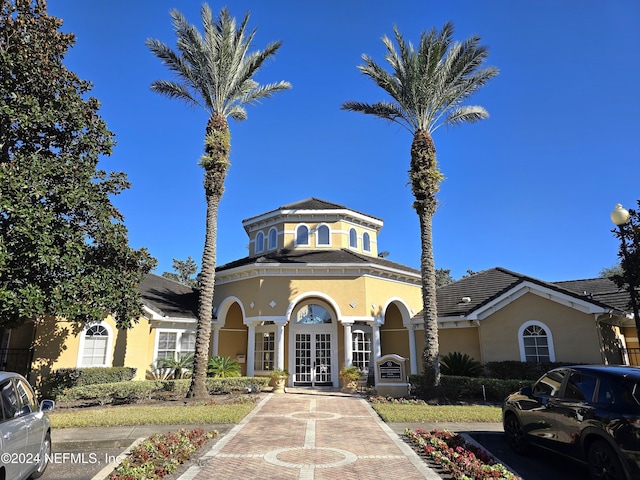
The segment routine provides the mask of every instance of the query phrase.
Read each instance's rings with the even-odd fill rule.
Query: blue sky
[[[237,19],[251,10],[250,26],[258,29],[253,49],[262,49],[270,41],[283,40],[281,50],[257,75],[260,83],[288,80],[294,87],[248,109],[247,121],[231,122],[232,162],[219,212],[218,265],[246,256],[248,241],[241,220],[314,195],[384,219],[378,249],[390,251],[389,259],[418,269],[420,256],[419,227],[407,181],[411,135],[403,129],[368,116],[339,110],[346,99],[370,102],[386,99],[383,92],[357,70],[363,52],[385,65],[382,39],[396,24],[407,39],[417,42],[420,32],[453,21],[458,41],[477,33],[491,50],[488,63],[499,68],[502,73],[467,102],[484,106],[491,116],[488,120],[451,129],[439,129],[434,136],[441,168],[445,176],[434,221],[434,255],[437,268],[449,268],[454,276],[499,266],[548,281],[590,278],[617,262],[617,245],[609,215],[617,202],[634,209],[639,198],[640,106],[637,83],[640,76],[640,2],[629,0],[448,1],[412,0],[397,2],[373,0],[281,1],[233,0],[227,4]],[[170,74],[144,45],[148,37],[176,46],[169,10],[177,7],[193,24],[200,25],[200,1],[130,0],[93,1],[48,0],[48,12],[65,20],[61,31],[76,33],[77,42],[66,57],[66,66],[94,84],[92,94],[102,102],[101,114],[118,140],[113,155],[100,162],[103,169],[126,171],[133,187],[113,200],[125,217],[132,247],[147,247],[159,262],[156,272],[171,271],[173,258],[193,257],[199,264],[204,240],[205,201],[198,159],[202,153],[206,113],[150,92],[151,81],[170,78]],[[226,4],[208,2],[216,13]]]

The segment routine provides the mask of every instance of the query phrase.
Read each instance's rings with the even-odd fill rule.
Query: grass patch
[[[375,403],[371,405],[384,421],[388,423],[415,423],[448,422],[501,422],[501,408],[492,406],[474,405],[456,406],[458,405],[439,405],[435,406],[429,405],[397,404],[383,403]]]
[[[253,408],[255,404],[251,402],[218,405],[162,406],[129,405],[99,408],[81,409],[74,408],[69,411],[55,411],[48,414],[53,428],[98,427],[177,424],[196,425],[214,424],[218,423],[227,424],[239,423]]]

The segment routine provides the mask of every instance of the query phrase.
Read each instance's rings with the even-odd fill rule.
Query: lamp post
[[[623,259],[623,272],[626,278],[629,293],[639,342],[640,342],[640,317],[638,309],[638,303],[636,287],[633,274],[629,270],[631,263],[629,260],[629,253],[627,247],[627,234],[625,230],[625,226],[629,220],[629,212],[623,208],[621,204],[617,204],[611,215],[612,222],[618,227],[620,234]]]

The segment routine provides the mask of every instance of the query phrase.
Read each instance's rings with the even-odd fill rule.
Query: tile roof
[[[611,306],[622,311],[627,311],[629,308],[630,297],[628,292],[618,287],[613,281],[608,278],[594,278],[592,279],[554,282],[556,285],[583,295]]]
[[[347,249],[327,250],[293,250],[282,249],[257,256],[247,257],[217,267],[216,271],[223,271],[243,266],[255,264],[298,264],[302,265],[327,264],[352,264],[357,265],[372,264],[402,271],[411,274],[420,274],[420,271],[382,258],[369,256],[360,254]]]
[[[628,295],[619,289],[608,279],[598,279],[557,282],[547,282],[510,271],[501,267],[497,267],[492,269],[486,270],[444,286],[438,287],[437,294],[438,316],[442,317],[467,315],[481,307],[525,281],[592,303],[599,306],[614,308],[623,311],[627,309]],[[462,301],[465,297],[470,300],[466,302]],[[415,316],[422,316],[422,311]]]
[[[164,316],[178,318],[197,318],[198,302],[198,294],[197,290],[170,279],[153,274],[148,274],[139,287],[142,303],[152,310]]]
[[[302,211],[311,210],[347,210],[374,219],[378,221],[382,221],[382,219],[350,208],[343,205],[331,202],[314,197],[311,197],[306,199],[283,205],[273,210],[247,218],[243,219],[242,223],[244,224],[254,219],[281,211],[292,210],[298,210]]]

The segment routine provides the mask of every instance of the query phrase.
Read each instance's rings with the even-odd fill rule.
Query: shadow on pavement
[[[525,480],[584,480],[589,478],[588,469],[584,465],[548,451],[533,447],[530,454],[525,456],[516,454],[507,444],[503,432],[458,432],[468,435],[502,463],[507,465]]]

